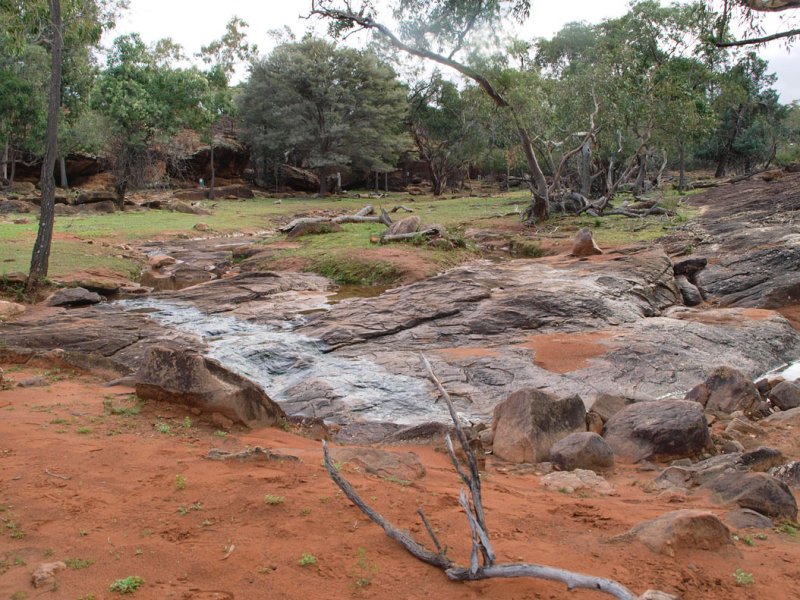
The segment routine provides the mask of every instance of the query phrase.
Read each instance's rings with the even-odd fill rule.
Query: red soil
[[[322,468],[320,443],[277,429],[232,432],[223,437],[184,408],[149,402],[138,416],[110,415],[103,405],[104,397],[121,406],[129,389],[103,388],[97,380],[77,373],[49,373],[63,378],[46,387],[0,391],[0,521],[0,599],[22,591],[28,596],[73,599],[92,593],[96,599],[118,597],[107,589],[117,579],[137,574],[147,581],[133,598],[187,600],[369,598],[447,599],[482,598],[524,599],[601,598],[589,591],[569,592],[559,584],[530,580],[496,580],[464,584],[449,582],[443,573],[412,558],[344,498]],[[484,480],[489,529],[500,561],[540,562],[618,579],[639,593],[650,587],[681,594],[684,600],[777,599],[800,598],[800,545],[795,538],[774,532],[750,546],[740,543],[725,554],[695,552],[672,558],[653,554],[636,542],[606,543],[607,538],[624,532],[637,522],[680,508],[711,508],[721,515],[725,511],[699,495],[678,504],[645,489],[654,476],[623,465],[608,477],[620,494],[609,498],[544,491],[533,474],[489,460]],[[345,464],[343,473],[380,512],[424,541],[424,531],[414,511],[421,506],[456,561],[468,562],[468,527],[457,501],[459,483],[445,456],[428,447],[410,447],[426,466],[427,476],[407,486],[366,475]],[[220,463],[203,458],[210,448],[239,449],[258,445],[301,458],[302,462]],[[69,558],[94,561],[88,568],[59,573],[55,592],[30,587],[30,572],[40,563]],[[754,574],[755,585],[736,588],[732,573],[737,567]],[[38,373],[5,365],[6,377],[20,380]],[[299,562],[304,553],[315,555],[317,564],[301,567]],[[160,433],[153,426],[160,421],[170,425],[170,433]],[[284,499],[276,504],[264,503],[267,493]],[[185,478],[185,488],[175,485],[178,474]],[[181,426],[187,415],[194,423],[188,428]]]

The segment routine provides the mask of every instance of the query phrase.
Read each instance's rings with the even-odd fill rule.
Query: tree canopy
[[[349,166],[369,170],[386,171],[391,170],[400,150],[408,143],[402,127],[406,110],[405,93],[391,68],[381,63],[373,52],[340,47],[329,41],[309,37],[301,41],[280,45],[266,58],[253,63],[239,100],[239,107],[244,133],[256,156],[270,163],[292,159],[298,164],[315,171],[320,178],[320,194],[328,190],[327,178],[334,170]]]

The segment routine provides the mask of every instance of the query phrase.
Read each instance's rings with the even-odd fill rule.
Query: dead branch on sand
[[[447,548],[440,542],[422,511],[417,511],[435,547],[435,552],[416,541],[408,532],[399,529],[367,504],[363,500],[332,463],[327,444],[323,441],[324,464],[330,476],[351,502],[374,522],[383,528],[387,535],[399,543],[412,555],[426,563],[441,568],[452,581],[470,581],[494,578],[506,578],[529,577],[561,582],[571,590],[577,588],[593,590],[610,595],[620,600],[637,600],[648,597],[649,592],[639,597],[618,582],[611,580],[538,564],[524,563],[497,564],[486,524],[481,493],[481,483],[477,460],[470,446],[450,397],[436,376],[427,358],[422,354],[422,360],[429,376],[445,400],[455,427],[456,436],[466,457],[466,466],[457,459],[450,435],[446,436],[446,443],[453,466],[466,487],[461,489],[459,501],[467,517],[472,539],[470,567],[457,566],[446,554]]]

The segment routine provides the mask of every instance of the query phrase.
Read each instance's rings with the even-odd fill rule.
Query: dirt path
[[[8,377],[19,381],[40,375],[49,385],[0,391],[0,598],[111,598],[110,583],[135,574],[147,581],[132,597],[151,599],[209,600],[277,598],[312,600],[327,598],[443,598],[574,599],[603,597],[586,591],[569,593],[560,585],[528,580],[451,584],[440,572],[411,558],[345,500],[322,468],[319,442],[276,429],[222,434],[182,408],[150,402],[137,414],[111,414],[130,412],[129,389],[104,388],[92,377],[57,371],[37,371],[2,365]],[[620,467],[610,478],[620,493],[611,498],[543,491],[536,475],[489,461],[485,478],[487,518],[500,560],[543,562],[619,579],[639,593],[649,586],[681,594],[684,600],[800,598],[800,539],[774,532],[750,546],[741,543],[722,555],[699,552],[674,558],[654,555],[636,542],[604,543],[605,538],[622,533],[636,522],[679,508],[711,507],[720,515],[725,510],[698,496],[677,503],[644,490],[655,473]],[[406,485],[363,474],[347,464],[342,469],[363,496],[397,524],[406,524],[420,540],[424,535],[414,511],[421,506],[459,563],[469,560],[466,522],[457,502],[458,482],[444,455],[427,447],[398,448],[417,453],[428,471],[422,480]],[[218,463],[204,458],[211,447],[234,451],[257,445],[300,458],[301,462]],[[30,573],[41,562],[80,558],[58,577],[55,593],[31,588]],[[754,586],[736,587],[731,573],[737,568],[754,573]],[[313,555],[317,563],[300,566],[303,555]]]

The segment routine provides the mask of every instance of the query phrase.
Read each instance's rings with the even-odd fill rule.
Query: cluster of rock
[[[491,434],[481,437],[498,459],[515,463],[538,463],[542,487],[567,492],[586,490],[602,495],[615,494],[614,488],[601,476],[614,468],[615,461],[645,465],[642,469],[659,471],[654,463],[668,463],[649,485],[650,491],[669,497],[682,497],[696,490],[708,492],[715,501],[732,509],[724,519],[734,528],[771,528],[774,521],[796,521],[798,507],[790,486],[800,488],[800,462],[789,461],[779,450],[760,445],[769,428],[800,421],[800,384],[776,378],[755,383],[731,367],[720,367],[681,399],[663,399],[656,401],[636,401],[619,396],[602,395],[587,412],[579,396],[559,398],[535,389],[518,390],[496,406]],[[654,551],[673,554],[678,547],[714,550],[732,543],[729,528],[709,511],[676,511],[636,527],[625,536],[638,538]]]

